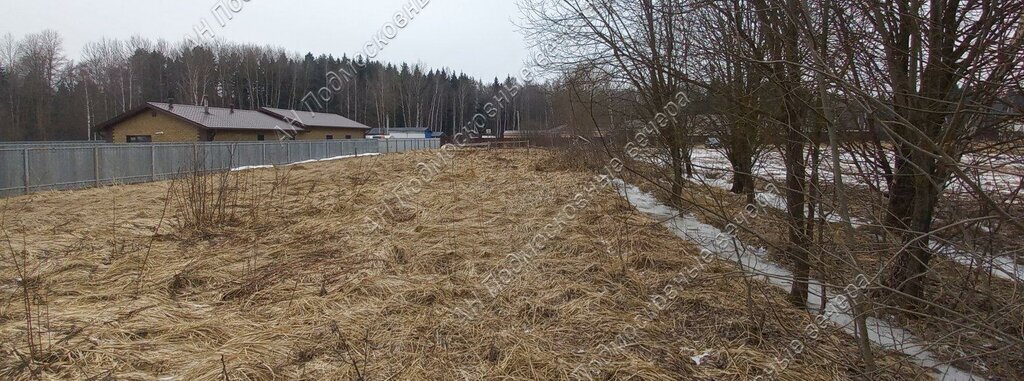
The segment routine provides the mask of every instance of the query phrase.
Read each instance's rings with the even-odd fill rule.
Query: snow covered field
[[[972,154],[961,159],[968,176],[978,183],[987,191],[1004,195],[1009,195],[1024,186],[1024,163],[1018,158],[999,156],[992,157]],[[844,181],[853,186],[873,186],[882,190],[887,190],[887,185],[880,169],[874,167],[876,161],[844,152],[840,154],[840,164],[844,174]],[[781,152],[776,151],[763,152],[756,164],[754,174],[758,178],[775,182],[785,181],[785,166]],[[730,165],[724,153],[720,150],[697,148],[693,150],[693,162],[696,167],[710,170],[729,171]],[[831,152],[823,151],[821,159],[822,168],[821,179],[825,182],[834,182]],[[947,186],[947,192],[963,193],[967,191],[967,186],[959,179],[952,179]],[[889,163],[894,160],[890,152]]]
[[[1007,195],[1011,194],[1024,184],[1024,165],[1011,158],[984,158],[974,155],[963,158],[965,163],[972,163],[977,181],[986,189],[996,194]],[[1024,266],[1020,266],[1019,254],[992,257],[973,252],[949,242],[934,241],[932,245],[933,250],[965,266],[982,269],[1000,278],[1024,283]],[[732,185],[731,165],[723,152],[719,150],[698,148],[693,150],[693,161],[695,168],[695,177],[688,180],[698,185],[730,190]],[[754,173],[759,179],[777,184],[780,190],[785,180],[785,166],[781,155],[778,151],[764,152],[755,167]],[[865,186],[872,182],[878,189],[888,189],[883,178],[850,175],[856,173],[880,173],[876,171],[867,171],[864,163],[847,154],[842,154],[841,161],[845,182],[855,186]],[[757,197],[765,204],[777,210],[786,210],[785,196],[776,193],[762,192]],[[833,180],[830,156],[826,152],[822,159],[823,167],[827,169],[822,174],[822,180],[828,182]],[[850,216],[855,228],[872,224],[871,219],[866,216]],[[966,192],[966,186],[959,180],[952,180],[946,192]],[[836,224],[843,221],[840,216],[826,209],[825,219]],[[655,164],[667,164],[666,160],[652,159]]]

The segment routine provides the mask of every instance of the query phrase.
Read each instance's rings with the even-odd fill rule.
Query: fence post
[[[30,193],[30,187],[31,189],[30,180],[30,169],[29,148],[25,148],[23,153],[24,155],[23,159],[24,169],[24,181],[25,193],[26,195]]]
[[[94,176],[95,186],[97,187],[101,186],[100,167],[99,147],[93,147],[94,169]]]
[[[152,182],[157,180],[157,176],[156,167],[157,166],[156,161],[157,156],[156,155],[156,147],[155,143],[150,145],[151,151],[151,178]]]
[[[291,144],[290,143],[286,141],[285,143],[286,147],[286,163],[290,164],[291,162],[291,147],[290,149]]]
[[[263,165],[263,166],[267,165],[267,159],[266,155],[267,149],[267,143],[260,143],[262,152],[261,157],[261,165]]]

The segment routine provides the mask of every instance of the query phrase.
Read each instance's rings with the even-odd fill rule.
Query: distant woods
[[[125,40],[104,40],[87,44],[79,61],[69,58],[58,33],[48,30],[18,38],[9,34],[0,37],[0,141],[45,140],[85,140],[89,135],[90,127],[149,101],[165,101],[170,98],[181,104],[201,104],[205,96],[211,106],[253,109],[264,106],[305,110],[302,100],[306,94],[327,85],[327,72],[353,67],[359,69],[319,111],[337,113],[373,127],[422,127],[449,133],[465,124],[498,94],[499,89],[513,85],[515,78],[480,80],[450,69],[429,69],[418,65],[369,62],[365,65],[350,65],[349,58],[309,54],[302,55],[279,48],[218,42],[214,44],[194,47],[136,37]],[[494,135],[506,130],[548,128],[553,122],[549,90],[546,86],[519,83],[522,89],[494,118],[488,118],[488,127]]]

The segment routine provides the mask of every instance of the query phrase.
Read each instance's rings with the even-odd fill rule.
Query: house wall
[[[277,131],[258,131],[242,130],[238,131],[232,130],[217,130],[213,140],[217,142],[239,142],[258,141],[258,135],[264,135],[266,141],[275,141],[280,139],[283,134]]]
[[[152,141],[156,143],[183,142],[195,142],[200,140],[201,133],[200,129],[188,123],[162,113],[146,111],[113,126],[110,131],[110,138],[112,143],[127,144],[127,136],[134,135],[148,135],[152,137]]]
[[[326,140],[327,135],[333,135],[334,140],[344,140],[347,135],[351,135],[352,139],[364,139],[367,130],[363,129],[326,128],[307,127],[306,132],[298,134],[295,140]]]

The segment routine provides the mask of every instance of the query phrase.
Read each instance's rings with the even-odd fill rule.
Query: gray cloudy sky
[[[0,0],[0,35],[10,33],[18,38],[47,28],[57,30],[63,36],[66,56],[77,60],[85,43],[105,38],[126,39],[133,35],[178,41],[203,18],[207,19],[219,38],[231,41],[274,45],[298,53],[355,54],[399,10],[410,0],[252,0],[244,3],[244,8],[222,29],[210,15],[215,0]],[[449,67],[485,79],[517,73],[528,56],[526,46],[512,21],[520,18],[514,0],[431,0],[423,10],[384,50],[378,58],[384,61],[420,63],[430,67]]]

